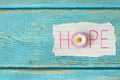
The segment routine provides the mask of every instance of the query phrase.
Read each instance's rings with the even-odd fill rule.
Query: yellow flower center
[[[82,38],[80,37],[79,36],[76,40],[76,42],[80,43],[81,41],[82,43]]]

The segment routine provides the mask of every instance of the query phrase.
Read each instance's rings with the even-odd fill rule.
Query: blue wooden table
[[[120,80],[120,28],[120,0],[66,0],[51,0],[53,1],[47,0],[31,0],[33,1],[27,0],[1,0],[0,3],[0,80]],[[54,43],[53,34],[52,35],[53,29],[53,24],[55,25],[65,23],[76,23],[79,22],[93,22],[100,23],[111,22],[113,25],[115,29],[116,41],[116,55],[114,56],[91,57],[85,57],[65,56],[55,56],[53,52],[52,51]]]

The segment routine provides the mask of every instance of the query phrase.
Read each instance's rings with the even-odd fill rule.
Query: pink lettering
[[[95,30],[91,30],[90,29],[89,34],[90,45],[90,49],[92,45],[92,41],[96,40],[98,37],[98,32]],[[95,39],[91,38],[92,36],[92,34],[90,33],[95,32],[96,34],[96,38]]]
[[[103,38],[103,33],[102,35],[103,32],[107,32],[109,30],[101,30],[101,47],[101,48],[105,49],[110,47],[103,47],[102,43],[103,45],[102,41],[104,40],[108,40],[108,38]]]
[[[106,49],[110,47],[103,46],[103,41],[108,40],[108,38],[104,38],[103,36],[103,32],[108,32],[108,30],[101,30],[99,35],[97,30],[90,30],[89,33],[89,37],[90,38],[86,38],[87,37],[80,32],[73,33],[71,36],[71,39],[70,36],[70,31],[67,32],[67,38],[63,38],[63,33],[65,35],[61,30],[60,33],[60,39],[59,37],[60,41],[60,49],[64,48],[62,47],[63,45],[63,41],[66,41],[67,43],[67,48],[69,49],[71,45],[70,46],[70,41],[71,43],[74,47],[81,48],[85,46],[87,41],[87,39],[89,40],[89,45],[91,49],[92,47],[92,42],[98,39],[98,34],[100,37],[100,44],[101,48],[100,46],[101,49]],[[80,44],[80,41],[82,41],[80,37],[79,39],[80,35],[83,39],[84,36],[84,40],[85,41],[81,42],[83,44]],[[93,34],[95,34],[94,38],[93,36],[92,38]],[[79,37],[76,37],[77,36]],[[79,44],[79,45],[78,46],[78,44]]]
[[[66,41],[65,40],[68,42],[68,48],[70,48],[69,35],[69,30],[68,33],[68,38],[67,39],[62,39],[62,31],[60,31],[60,49],[62,49],[62,41]]]

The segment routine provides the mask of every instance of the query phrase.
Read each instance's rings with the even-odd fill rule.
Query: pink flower
[[[75,47],[80,48],[85,46],[87,42],[87,38],[86,37],[83,33],[79,32],[78,32],[74,34],[71,39],[72,43],[74,46]]]

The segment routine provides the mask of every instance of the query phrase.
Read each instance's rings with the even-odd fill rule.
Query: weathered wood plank
[[[120,26],[120,10],[13,10],[15,11],[7,10],[0,10],[0,66],[3,67],[93,67],[97,66],[108,67],[108,66],[119,67],[120,65],[120,34],[119,30]],[[55,24],[83,22],[94,22],[98,23],[111,22],[115,28],[116,38],[117,41],[116,44],[117,49],[116,56],[105,56],[96,58],[90,57],[76,57],[72,56],[68,57],[63,56],[59,57],[54,56],[54,53],[52,52],[54,40],[53,38],[52,31],[53,24]]]
[[[0,70],[0,80],[22,80],[20,79],[25,80],[57,80],[55,79],[60,80],[120,80],[120,72],[119,70],[115,71],[117,70],[95,70],[96,71],[92,70],[94,71],[90,70]]]
[[[56,0],[30,0],[32,1],[26,0],[1,0],[0,3],[0,7],[3,8],[10,7],[8,8],[12,7],[16,8],[17,7],[25,7],[23,8],[27,7],[25,8],[29,7],[33,7],[32,8],[36,7],[41,8],[55,8],[53,7],[59,8],[63,8],[61,7],[67,8],[65,7],[73,8],[77,8],[82,7],[80,8],[85,7],[99,7],[103,8],[112,7],[119,7],[120,9],[120,0],[58,0],[60,1]]]

